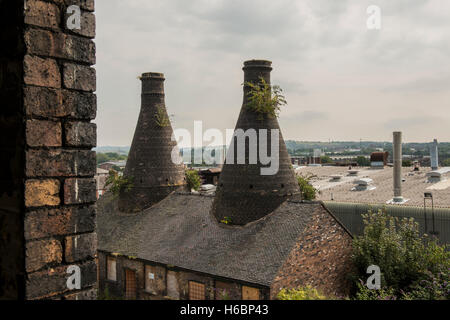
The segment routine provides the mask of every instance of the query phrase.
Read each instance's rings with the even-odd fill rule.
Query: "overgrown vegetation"
[[[277,295],[277,299],[280,300],[326,300],[327,298],[326,296],[322,294],[316,289],[308,285],[308,286],[296,289],[286,290],[288,289],[282,289]]]
[[[122,298],[114,296],[115,295],[110,294],[108,287],[107,287],[101,292],[100,290],[98,291],[97,300],[122,300]]]
[[[166,127],[170,126],[170,120],[168,116],[164,107],[157,107],[157,110],[155,114],[155,120],[156,124],[160,127]]]
[[[315,176],[313,175],[304,176],[300,174],[297,178],[303,200],[314,200],[316,197],[316,189],[311,185],[310,180]]]
[[[232,223],[232,219],[229,217],[227,216],[223,218],[220,222],[224,224],[230,224]]]
[[[109,187],[109,191],[116,197],[122,192],[126,192],[126,193],[131,191],[133,187],[133,178],[128,178],[121,175],[116,171],[114,170],[109,170],[109,175],[106,181],[105,186],[105,187]]]
[[[248,102],[247,107],[258,114],[258,119],[263,120],[265,115],[271,118],[278,117],[279,112],[282,105],[286,105],[288,103],[282,93],[282,89],[277,85],[272,86],[265,81],[263,77],[260,77],[260,82],[256,84],[249,82],[244,83],[247,86],[251,88],[247,94],[248,98]]]
[[[356,237],[353,242],[353,259],[356,269],[354,279],[357,291],[355,297],[357,299],[450,299],[449,273],[450,263],[450,254],[446,245],[439,245],[435,238],[431,239],[426,235],[420,235],[418,224],[411,218],[404,218],[400,219],[389,215],[383,209],[376,212],[370,211],[363,216],[365,227],[363,235]],[[361,282],[368,277],[366,270],[369,265],[376,265],[380,267],[381,273],[381,290],[370,290]]]
[[[189,190],[195,189],[194,190],[198,191],[201,185],[201,180],[197,170],[186,170],[185,174],[187,186]]]

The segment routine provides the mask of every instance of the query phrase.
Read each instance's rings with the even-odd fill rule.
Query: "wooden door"
[[[125,269],[125,299],[130,300],[135,300],[136,298],[137,289],[136,280],[136,275],[135,271],[129,269]]]

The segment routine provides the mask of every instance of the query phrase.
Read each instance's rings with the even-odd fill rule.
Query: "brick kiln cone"
[[[261,218],[272,212],[290,196],[300,192],[281,131],[279,131],[279,171],[273,175],[261,175],[261,168],[269,166],[261,164],[259,156],[256,164],[248,164],[249,140],[245,143],[246,164],[237,164],[236,146],[235,148],[233,164],[226,161],[223,167],[215,197],[212,212],[218,221],[224,219],[231,220],[232,224],[242,225]],[[248,108],[248,97],[249,87],[244,85],[244,94],[243,103],[235,130],[240,129],[246,130],[253,129],[258,133],[260,129],[267,129],[268,143],[267,147],[270,154],[270,130],[280,128],[276,117],[265,116],[261,120],[258,114]],[[261,60],[251,60],[244,62],[244,82],[259,83],[261,77],[270,84],[271,61]],[[259,152],[260,138],[258,134],[256,147]]]
[[[119,199],[119,210],[126,212],[134,212],[142,210],[160,201],[173,191],[185,185],[185,176],[183,164],[177,164],[172,161],[172,150],[177,147],[176,142],[171,140],[173,130],[165,107],[164,88],[164,75],[160,73],[144,73],[141,77],[142,85],[141,108],[130,151],[124,172],[125,177],[132,178],[133,184],[131,191],[127,192],[121,192]]]

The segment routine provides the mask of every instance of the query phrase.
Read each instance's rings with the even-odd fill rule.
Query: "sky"
[[[436,138],[440,141],[450,141],[450,1],[446,0],[300,0],[245,0],[96,0],[97,89],[98,109],[96,121],[98,128],[98,146],[126,146],[131,144],[140,108],[140,84],[139,75],[145,72],[162,72],[165,76],[166,106],[174,128],[185,128],[193,132],[193,121],[203,120],[203,129],[216,128],[223,131],[234,128],[242,103],[243,62],[250,59],[266,59],[272,61],[272,84],[280,85],[289,105],[283,106],[278,120],[285,139],[305,141],[356,141],[363,140],[392,141],[392,131],[402,131],[404,142],[426,142]],[[380,29],[368,29],[367,20],[373,18],[373,12],[366,13],[371,4],[380,8]]]

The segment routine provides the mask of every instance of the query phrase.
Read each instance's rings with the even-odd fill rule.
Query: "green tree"
[[[272,86],[265,81],[263,77],[260,77],[260,82],[256,84],[249,82],[244,83],[251,88],[247,94],[248,100],[247,107],[253,111],[259,114],[258,119],[263,120],[265,115],[272,118],[277,117],[280,110],[280,106],[288,104],[287,102],[282,94],[282,89],[277,85]]]
[[[310,183],[311,178],[314,177],[313,175],[305,176],[300,175],[296,177],[299,185],[303,200],[314,200],[316,197],[316,190]]]
[[[430,279],[430,274],[436,276],[446,271],[448,283],[448,271],[450,267],[450,253],[446,247],[438,244],[435,239],[431,239],[426,235],[420,236],[418,224],[411,218],[399,218],[390,216],[383,209],[376,212],[370,211],[362,216],[365,226],[363,235],[355,237],[353,243],[353,253],[352,257],[357,271],[354,276],[355,284],[359,283],[361,279],[367,279],[366,271],[368,266],[373,265],[379,266],[381,271],[381,285],[387,294],[394,294],[399,297],[403,295],[408,296],[423,280]],[[360,290],[360,294],[366,294]],[[444,285],[443,281],[440,285]]]
[[[190,190],[194,189],[194,190],[198,191],[201,185],[201,180],[200,178],[197,170],[186,170],[185,174],[187,185],[189,189]]]
[[[370,166],[370,160],[363,156],[359,156],[356,159],[357,164],[358,162],[358,166]]]
[[[106,181],[105,186],[105,188],[109,186],[109,190],[116,198],[120,193],[125,192],[129,192],[132,190],[133,186],[133,178],[129,178],[122,176],[124,175],[119,175],[117,171],[111,169],[109,172],[109,175]]]

